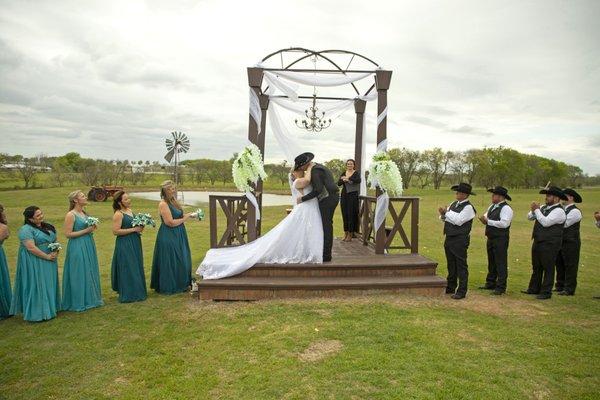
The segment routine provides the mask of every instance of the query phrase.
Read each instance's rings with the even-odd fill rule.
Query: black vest
[[[555,224],[551,226],[547,227],[543,227],[536,219],[533,230],[532,237],[534,241],[538,243],[550,241],[557,242],[559,245],[562,240],[564,224]],[[540,210],[544,216],[548,216],[555,208],[561,208],[560,204],[548,207],[545,205],[540,208]]]
[[[500,228],[488,225],[486,225],[485,231],[485,235],[490,238],[509,237],[509,233],[510,225],[506,228]],[[501,209],[506,206],[508,206],[507,202],[501,202],[493,211],[489,211],[487,215],[488,220],[500,221]]]
[[[447,237],[458,236],[462,235],[467,237],[470,233],[472,225],[472,219],[459,226],[446,222],[444,224],[444,233]],[[458,201],[453,202],[449,208],[449,210],[459,213],[468,205],[473,205],[467,200],[459,204]],[[474,206],[473,208],[474,212],[475,210]]]
[[[580,220],[578,222],[568,227],[563,229],[563,241],[571,241],[580,242]],[[577,208],[574,204],[564,211],[568,215],[572,211]]]

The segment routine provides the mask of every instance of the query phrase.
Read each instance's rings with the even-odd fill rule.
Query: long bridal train
[[[321,218],[318,206],[318,200],[314,198],[306,202],[295,204],[291,213],[267,233],[254,241],[237,247],[210,249],[196,272],[205,279],[218,279],[232,276],[242,273],[258,263],[279,264],[295,263],[300,264],[322,264],[323,242],[323,231]],[[293,200],[302,195],[293,182],[292,187]],[[313,187],[309,185],[303,189],[305,194],[309,194]]]

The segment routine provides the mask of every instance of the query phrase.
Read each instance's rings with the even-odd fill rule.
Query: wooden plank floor
[[[446,280],[436,275],[437,262],[417,254],[376,254],[372,246],[364,246],[360,240],[356,239],[349,243],[336,239],[332,250],[333,258],[332,262],[320,264],[258,264],[237,276],[216,280],[202,280],[198,282],[199,290],[198,295],[200,299],[231,300],[251,300],[288,297],[323,297],[381,292],[405,292],[429,295],[441,295],[446,285]]]

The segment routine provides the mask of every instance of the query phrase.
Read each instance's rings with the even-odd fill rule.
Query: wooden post
[[[366,106],[366,101],[358,99],[354,100],[354,105],[356,116],[355,141],[355,169],[359,171],[362,167],[362,146],[364,119],[364,114]]]
[[[262,158],[264,163],[265,141],[267,112],[269,104],[269,99],[268,95],[262,94],[258,96],[259,98],[261,110],[261,131],[258,136],[256,145],[258,146],[261,151]],[[263,187],[263,183],[262,178],[258,180],[255,192],[261,215],[262,217],[262,203]],[[259,220],[256,227],[256,238],[261,236],[262,220]],[[254,240],[255,238],[251,239]]]
[[[248,78],[248,82],[251,90],[253,90],[260,99],[261,86],[263,78],[263,72],[262,68],[251,67],[247,68]],[[247,222],[248,242],[255,240],[258,236],[259,232],[259,228],[256,222],[256,211],[253,205],[248,201],[247,212]],[[249,116],[248,138],[250,142],[257,145],[264,155],[264,131],[259,137],[258,130],[258,126],[250,114]],[[262,123],[264,123],[265,118],[263,113]],[[260,137],[262,137],[262,148]],[[254,192],[258,192],[258,187]]]
[[[419,198],[414,198],[416,199],[412,199],[411,220],[411,254],[418,254],[418,248],[419,244],[418,241],[419,237],[418,233],[419,227]]]
[[[392,71],[382,70],[377,70],[375,78],[376,86],[378,94],[377,104],[378,116],[382,114],[387,108],[387,91],[389,88],[391,80]],[[376,254],[384,254],[385,250],[386,235],[385,228],[385,218],[383,223],[376,232],[375,249]],[[377,146],[383,141],[387,139],[387,116],[377,125]],[[381,194],[379,187],[377,190],[377,197]]]
[[[211,248],[216,248],[218,243],[217,236],[217,215],[216,200],[213,196],[209,196],[209,207],[210,229],[210,244]]]

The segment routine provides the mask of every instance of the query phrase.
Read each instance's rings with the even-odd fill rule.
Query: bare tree
[[[25,158],[21,157],[20,161],[17,162],[16,165],[17,174],[24,180],[25,188],[29,188],[30,186],[35,184],[35,179],[39,168],[37,164],[35,158]]]
[[[406,190],[410,187],[413,176],[418,168],[421,157],[419,150],[410,150],[406,148],[399,149],[397,148],[392,148],[388,153],[390,157],[397,165],[403,180],[403,185]]]
[[[445,152],[440,148],[435,148],[431,150],[427,150],[423,152],[423,161],[428,167],[431,172],[431,179],[435,189],[439,189],[443,180],[448,170],[450,163],[454,155],[451,151]]]

